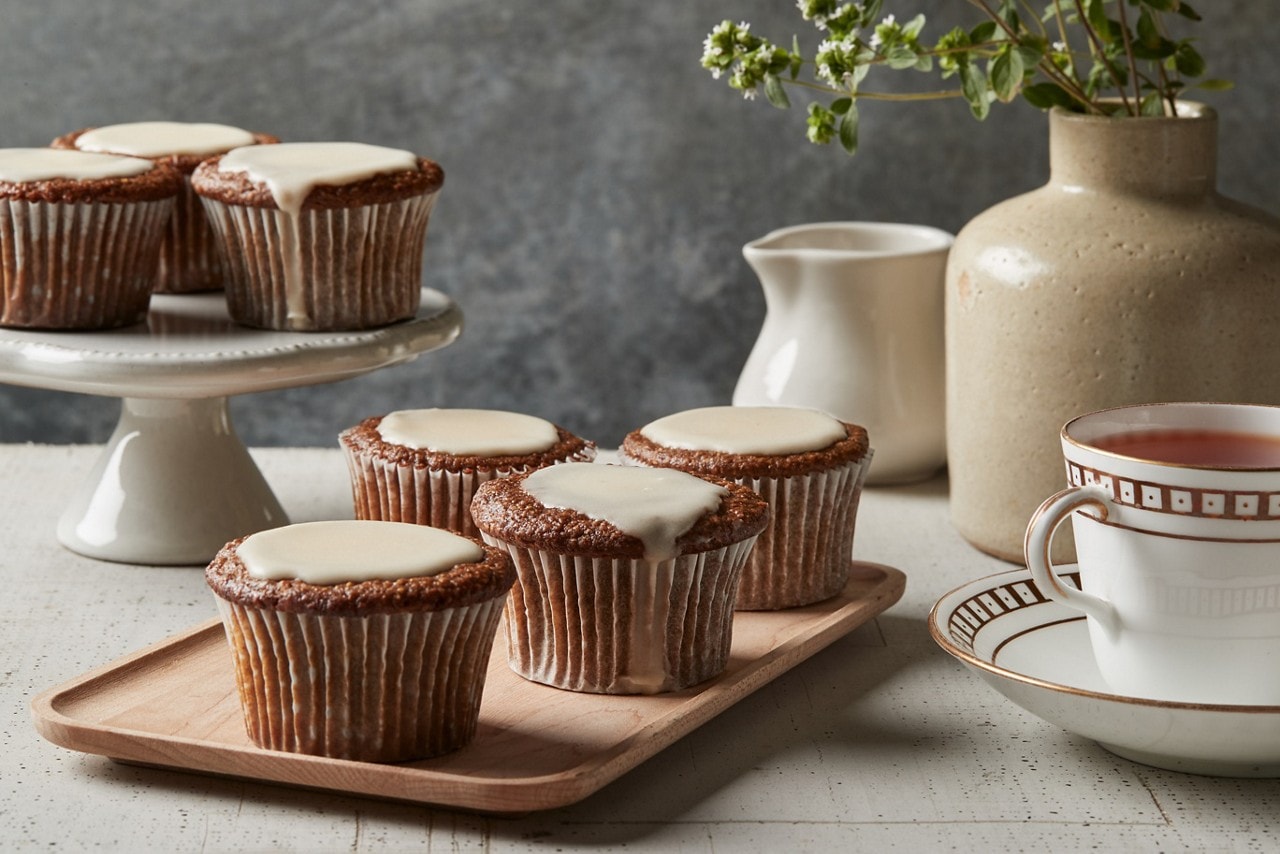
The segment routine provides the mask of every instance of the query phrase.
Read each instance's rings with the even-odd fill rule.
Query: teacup
[[[1025,558],[1041,594],[1086,614],[1094,657],[1105,681],[1115,694],[1199,704],[1280,705],[1280,407],[1209,403],[1167,403],[1123,407],[1086,414],[1067,423],[1060,433],[1069,487],[1046,500],[1034,514],[1026,532]],[[1078,589],[1058,576],[1049,560],[1049,544],[1056,527],[1071,516],[1081,582]]]

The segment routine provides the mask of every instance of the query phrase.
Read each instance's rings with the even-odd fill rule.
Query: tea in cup
[[[1162,403],[1103,410],[1072,419],[1060,432],[1069,487],[1046,500],[1034,514],[1026,532],[1025,555],[1033,580],[1043,595],[1086,614],[1094,657],[1106,685],[1119,695],[1197,704],[1280,705],[1280,407],[1217,403]],[[1056,527],[1071,517],[1081,582],[1078,589],[1060,578],[1049,561],[1049,545]]]

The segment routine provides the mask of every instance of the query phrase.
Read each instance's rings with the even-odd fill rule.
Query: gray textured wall
[[[300,140],[350,139],[412,149],[443,164],[448,178],[428,236],[426,283],[456,298],[468,319],[463,338],[446,350],[356,380],[233,399],[234,420],[247,443],[330,445],[338,431],[365,416],[414,405],[499,407],[539,414],[609,445],[633,427],[676,409],[726,402],[763,317],[763,298],[740,253],[741,244],[775,227],[826,218],[923,222],[953,231],[991,204],[1042,183],[1047,174],[1043,116],[1023,104],[1000,109],[983,125],[971,120],[962,102],[863,106],[862,150],[855,159],[804,142],[803,100],[787,114],[741,98],[698,67],[702,37],[721,18],[745,19],[778,41],[815,38],[788,0],[546,0],[536,3],[493,3],[482,0],[270,0],[100,2],[0,0],[0,146],[38,145],[81,126],[149,119],[224,122]],[[1262,33],[1270,32],[1269,4],[1220,0],[1199,5],[1208,18],[1198,41],[1215,75],[1237,79],[1237,90],[1207,98],[1222,112],[1220,186],[1228,195],[1280,213],[1280,169],[1275,158],[1280,65]],[[0,441],[102,442],[119,409],[112,399],[0,386]],[[889,10],[930,13],[933,36],[972,14],[959,0],[890,3]]]

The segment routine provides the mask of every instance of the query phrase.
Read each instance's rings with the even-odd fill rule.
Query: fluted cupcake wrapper
[[[173,207],[173,199],[125,203],[50,203],[0,199],[0,326],[47,329],[104,329],[129,325],[144,320],[156,279],[160,241]]]
[[[401,465],[381,457],[365,453],[342,443],[351,478],[356,519],[406,522],[442,528],[473,537],[482,536],[471,518],[470,505],[476,491],[483,482],[526,471],[527,467],[454,471]],[[556,462],[590,462],[596,456],[593,446]]]
[[[225,274],[218,241],[199,198],[191,187],[189,175],[175,201],[175,205],[160,246],[160,257],[154,293],[190,293],[219,290],[223,288]]]
[[[871,455],[869,450],[862,460],[822,472],[779,478],[745,478],[737,480],[765,498],[771,509],[769,524],[760,536],[742,574],[736,606],[738,610],[774,610],[811,604],[834,596],[845,587],[850,572],[857,511]]]
[[[614,694],[652,694],[678,690],[715,677],[727,666],[732,638],[733,604],[740,574],[755,537],[724,548],[654,563],[642,560],[576,557],[523,548],[485,535],[484,540],[510,552],[519,575],[505,610],[510,668],[525,679],[572,691]]]
[[[873,452],[869,450],[858,460],[826,471],[775,478],[731,478],[755,491],[771,505],[768,527],[760,535],[743,570],[736,601],[736,610],[776,610],[812,604],[838,594],[845,587],[850,572],[857,511]],[[622,464],[642,466],[646,463],[620,453]]]
[[[277,209],[232,205],[202,197],[202,203],[221,246],[229,313],[234,321],[251,327],[298,331],[358,330],[382,326],[414,316],[420,303],[423,251],[430,214],[439,192],[394,202],[331,210],[305,210],[296,218]]]
[[[248,735],[255,744],[268,749],[362,761],[392,762],[431,757],[462,747],[474,737],[489,659],[506,596],[476,604],[442,611],[351,616],[299,614],[249,608],[216,597],[234,658],[237,684]]]

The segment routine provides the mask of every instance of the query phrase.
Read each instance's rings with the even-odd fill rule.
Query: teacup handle
[[[1116,628],[1116,613],[1113,605],[1100,597],[1063,584],[1054,570],[1050,557],[1050,546],[1055,531],[1072,512],[1085,507],[1091,507],[1099,511],[1102,521],[1108,517],[1111,499],[1111,494],[1100,486],[1090,484],[1062,490],[1044,501],[1032,516],[1025,535],[1024,555],[1033,580],[1043,595],[1082,612],[1098,620],[1109,630]]]

